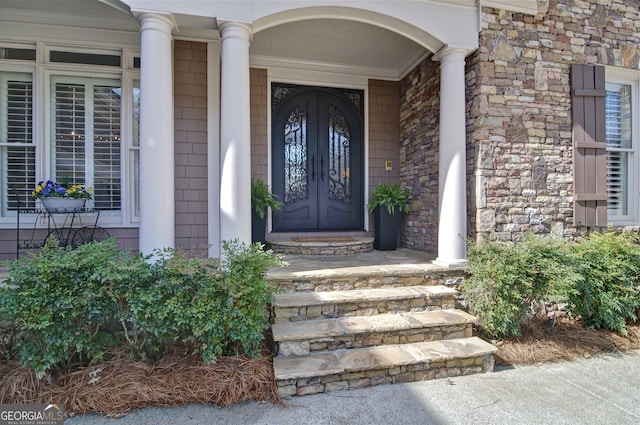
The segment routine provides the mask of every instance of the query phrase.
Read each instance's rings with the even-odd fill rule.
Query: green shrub
[[[637,311],[640,305],[640,253],[639,238],[637,234],[608,232],[592,233],[589,237],[577,244],[572,245],[571,251],[576,260],[577,272],[583,277],[576,282],[575,290],[569,293],[567,311],[581,318],[584,325],[596,328],[605,328],[614,330],[624,335],[627,334],[627,319],[637,320]]]
[[[511,335],[520,335],[520,325],[527,319],[533,302],[539,302],[563,299],[579,276],[571,269],[571,259],[564,250],[565,241],[526,234],[521,242],[514,244],[507,244],[496,242],[486,242],[479,244],[470,244],[469,253],[469,265],[472,276],[462,286],[462,291],[473,312],[480,320],[483,333],[492,338],[501,338]]]
[[[16,346],[16,342],[18,335],[17,330],[13,322],[9,317],[5,317],[7,313],[3,313],[0,308],[0,363],[3,361],[9,361],[17,357]]]
[[[230,307],[226,320],[227,338],[231,344],[226,347],[229,351],[225,354],[232,354],[241,347],[244,352],[251,356],[259,355],[259,344],[263,337],[263,331],[270,326],[266,306],[272,299],[273,288],[270,287],[265,275],[267,268],[273,266],[281,266],[285,264],[278,255],[269,250],[264,252],[262,244],[253,244],[247,247],[234,241],[232,242],[223,242],[223,249],[225,253],[222,267],[225,272],[225,287],[230,301],[226,305]]]
[[[158,253],[159,260],[153,267],[155,278],[151,283],[131,290],[125,297],[131,316],[127,320],[138,335],[142,333],[143,337],[137,336],[134,341],[142,341],[150,350],[166,347],[168,343],[176,342],[193,344],[206,362],[214,362],[217,356],[243,353],[253,356],[259,355],[259,344],[263,338],[263,331],[268,327],[267,304],[271,298],[271,289],[265,277],[267,267],[282,264],[280,258],[271,251],[263,251],[260,244],[247,245],[236,242],[223,242],[224,261],[220,270],[216,260],[185,257],[180,251],[166,250]]]
[[[0,340],[3,355],[16,355],[23,365],[33,367],[39,377],[54,367],[67,369],[74,364],[86,364],[104,359],[112,349],[125,344],[137,358],[153,357],[175,343],[190,343],[209,363],[221,355],[230,355],[242,352],[251,355],[259,354],[258,348],[268,321],[266,308],[271,294],[265,275],[268,266],[282,264],[279,257],[257,244],[249,246],[235,242],[224,244],[224,268],[220,268],[217,260],[188,258],[179,251],[167,249],[153,254],[157,261],[150,265],[150,258],[118,251],[114,240],[81,245],[75,250],[59,247],[56,241],[48,242],[42,250],[25,259],[9,262],[9,277],[0,288],[0,324],[16,331],[16,341]]]
[[[153,255],[155,262],[151,266],[150,277],[114,292],[114,302],[121,306],[118,317],[126,340],[134,350],[134,356],[139,359],[154,358],[163,354],[168,346],[173,343],[196,343],[203,328],[210,327],[219,328],[220,309],[219,305],[224,296],[220,288],[221,277],[218,272],[217,260],[202,258],[187,258],[182,250],[165,249],[155,251]]]
[[[630,233],[618,233],[610,230],[603,233],[593,233],[587,238],[573,242],[528,234],[518,244],[502,244],[495,241],[469,245],[469,264],[472,277],[463,284],[462,289],[472,310],[480,320],[483,332],[494,339],[520,334],[520,326],[527,318],[532,302],[558,301],[567,303],[566,312],[580,318],[585,326],[612,329],[626,335],[626,320],[637,320],[640,303],[640,249],[638,236]]]
[[[31,365],[40,378],[52,366],[68,367],[73,362],[99,361],[105,357],[109,348],[118,343],[119,336],[109,329],[116,314],[116,305],[111,302],[110,295],[114,286],[128,286],[144,269],[146,263],[117,250],[114,239],[99,243],[83,244],[75,250],[60,247],[55,239],[50,239],[40,251],[34,253],[26,260],[9,262],[9,276],[0,290],[0,315],[11,319],[18,332],[15,348],[23,365]]]

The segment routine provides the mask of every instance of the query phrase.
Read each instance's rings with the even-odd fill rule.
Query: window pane
[[[139,122],[140,122],[140,80],[134,80],[133,85],[133,121],[133,146],[139,146],[140,136]]]
[[[119,67],[121,63],[121,59],[120,56],[99,54],[84,53],[57,51],[50,51],[50,61],[53,62],[66,63],[83,64],[102,65]]]
[[[132,150],[133,173],[133,190],[134,194],[133,217],[139,217],[140,205],[140,190],[139,173],[140,163],[139,154],[139,150]]]
[[[0,59],[26,60],[33,61],[36,59],[36,49],[29,49],[6,47],[0,47]]]
[[[62,182],[80,184],[86,183],[85,160],[86,156],[85,141],[85,86],[80,84],[55,83],[55,101],[56,105],[55,124],[55,180]]]
[[[6,126],[7,130],[6,139],[6,143],[32,143],[32,130],[33,89],[33,85],[31,81],[14,81],[10,80],[6,82],[7,104]]]
[[[607,172],[608,204],[608,214],[615,216],[622,216],[628,214],[628,164],[629,154],[625,152],[607,152]]]
[[[94,111],[93,119],[94,161],[94,185],[95,207],[102,210],[119,210],[121,203],[121,154],[120,143],[121,139],[120,124],[121,88],[113,86],[95,86],[93,91]]]
[[[9,211],[16,211],[20,202],[20,208],[34,208],[35,202],[31,197],[31,192],[35,185],[35,146],[7,146],[1,148],[6,171],[7,191],[8,196],[7,201],[3,209],[3,216]]]
[[[631,129],[632,110],[631,93],[631,86],[626,84],[612,83],[606,83],[606,99],[605,103],[606,113],[606,141],[608,147],[627,148],[631,148],[631,142],[632,138]]]
[[[626,216],[630,213],[629,208],[629,177],[631,173],[631,154],[629,150],[633,149],[632,142],[632,101],[631,97],[632,89],[630,84],[615,83],[607,82],[606,87],[605,108],[606,116],[607,169],[608,213],[611,217],[619,217]]]
[[[57,181],[93,186],[93,206],[101,210],[120,210],[122,202],[121,125],[121,104],[122,88],[119,81],[89,78],[78,78],[71,82],[65,77],[54,77],[56,112],[55,116],[54,177]]]
[[[9,211],[16,211],[18,204],[18,197],[22,208],[34,208],[34,202],[31,198],[30,193],[35,184],[35,149],[32,132],[33,124],[33,85],[30,74],[6,74],[0,73],[0,101],[2,113],[0,117],[0,127],[2,131],[0,138],[0,161],[2,173],[0,179],[1,183],[2,203],[1,215],[6,216]]]

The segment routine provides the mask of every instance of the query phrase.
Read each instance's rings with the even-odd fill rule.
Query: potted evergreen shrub
[[[390,250],[395,250],[397,247],[397,242],[403,213],[407,213],[410,211],[409,198],[411,194],[408,190],[402,190],[399,183],[392,184],[380,183],[371,193],[371,199],[367,206],[369,213],[374,215],[375,231],[374,248],[381,251]]]
[[[262,179],[258,178],[252,182],[251,187],[252,224],[252,241],[255,242],[265,243],[267,209],[270,208],[273,210],[279,210],[282,204],[282,203],[277,200],[277,196],[271,193],[267,184]]]

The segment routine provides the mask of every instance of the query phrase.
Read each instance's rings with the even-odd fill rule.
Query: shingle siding
[[[174,127],[175,171],[175,241],[176,247],[188,250],[201,247],[208,243],[207,231],[208,227],[207,132],[207,67],[207,52],[205,43],[176,40],[174,44],[174,95],[175,123]]]

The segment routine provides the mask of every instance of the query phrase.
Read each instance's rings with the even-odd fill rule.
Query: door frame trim
[[[364,91],[364,107],[363,112],[364,116],[363,139],[364,144],[363,173],[364,182],[363,189],[363,205],[366,206],[369,189],[369,109],[368,77],[356,76],[344,74],[322,73],[300,70],[277,68],[267,68],[267,180],[268,185],[272,187],[272,153],[272,105],[271,87],[272,83],[283,83],[318,87],[358,89]],[[363,208],[364,231],[369,231],[369,217],[367,208]],[[272,216],[268,213],[267,232],[273,232]]]

